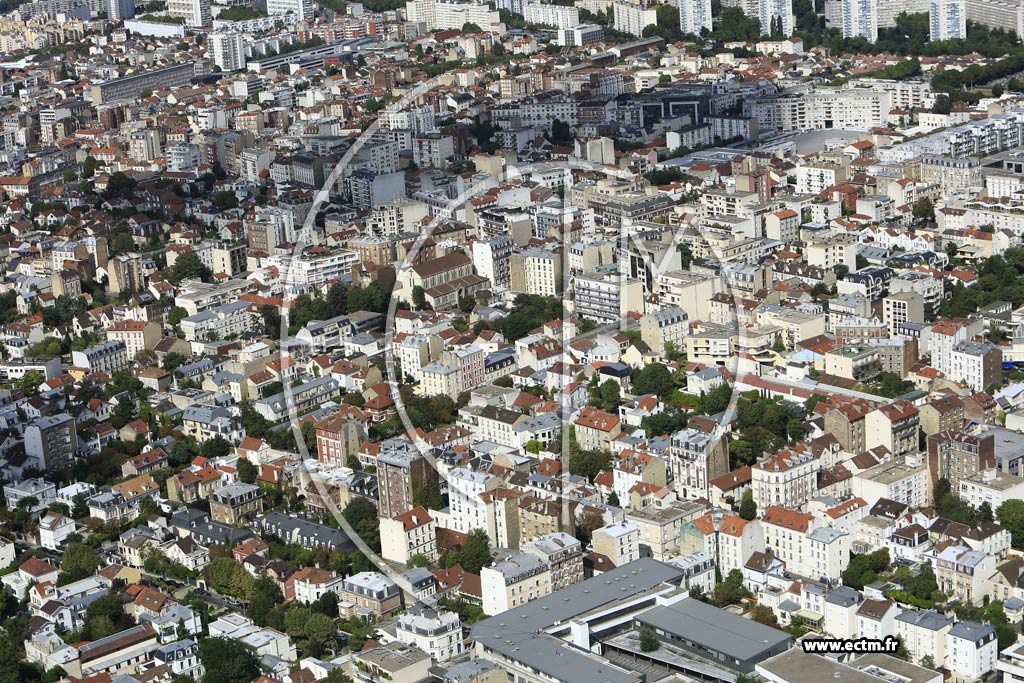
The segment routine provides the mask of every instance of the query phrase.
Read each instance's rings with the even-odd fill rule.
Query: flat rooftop
[[[576,648],[542,631],[556,624],[565,624],[579,616],[616,602],[641,595],[665,583],[677,584],[685,576],[681,569],[646,558],[642,558],[529,603],[477,623],[472,627],[471,636],[479,645],[564,683],[641,683],[638,675],[620,668],[600,657]]]
[[[676,636],[680,639],[726,655],[730,658],[741,661],[755,659],[791,641],[791,636],[782,631],[734,614],[692,598],[687,598],[673,604],[655,607],[637,616],[638,621]]]
[[[905,683],[936,683],[943,678],[938,672],[883,654],[865,654],[849,664],[840,663],[832,659],[815,654],[805,653],[801,647],[794,647],[759,664],[755,668],[758,673],[774,683],[820,683],[824,681],[838,681],[842,683],[892,683],[894,673]]]

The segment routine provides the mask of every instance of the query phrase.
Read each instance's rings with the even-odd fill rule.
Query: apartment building
[[[685,349],[685,341],[689,331],[689,317],[686,311],[678,307],[666,307],[643,316],[640,321],[641,338],[650,347],[652,351],[660,356],[665,357],[667,345],[671,344],[678,351]]]
[[[668,452],[668,466],[674,482],[674,489],[681,498],[697,499],[702,498],[707,499],[710,494],[711,481],[729,472],[729,461],[727,440],[718,432],[709,434],[694,428],[686,428],[672,435]]]
[[[48,416],[44,416],[37,419],[25,429],[24,442],[25,453],[40,471],[64,472],[70,469],[74,464],[78,449],[77,427],[74,418],[67,413]]]
[[[414,646],[439,662],[445,662],[463,652],[462,626],[459,615],[450,611],[435,609],[419,604],[410,607],[399,616],[395,626],[397,641]]]
[[[557,532],[535,538],[521,546],[522,552],[534,555],[540,559],[548,566],[552,591],[557,591],[579,582],[583,580],[583,550],[582,545],[578,539],[564,532]]]
[[[594,552],[608,557],[615,566],[620,566],[629,562],[639,559],[639,528],[634,524],[622,521],[593,530],[591,541]]]
[[[105,330],[108,341],[119,341],[124,343],[128,357],[134,359],[140,351],[153,349],[162,337],[160,325],[156,323],[131,320],[122,320],[114,323]]]
[[[780,506],[793,509],[801,509],[810,498],[817,494],[820,460],[808,449],[798,446],[791,449],[785,449],[757,461],[751,468],[751,488],[755,502],[761,511],[773,506]]]
[[[264,494],[261,488],[252,484],[236,483],[214,490],[210,495],[210,513],[213,520],[224,524],[235,525],[253,522],[258,515],[263,511]]]
[[[437,471],[409,440],[401,439],[392,439],[382,443],[376,459],[379,491],[378,507],[381,517],[395,517],[416,507],[414,500],[415,491],[422,487],[436,486],[438,479]]]
[[[77,367],[85,368],[93,372],[100,372],[110,375],[128,368],[131,363],[131,356],[129,356],[125,342],[118,340],[109,340],[97,344],[82,351],[72,351],[72,364]]]
[[[867,414],[865,418],[865,445],[869,450],[883,445],[893,456],[909,455],[917,453],[919,449],[919,409],[907,400],[898,400],[891,403],[883,405]]]
[[[869,501],[876,501],[883,498],[905,504],[911,508],[919,508],[928,505],[930,494],[929,480],[927,464],[915,456],[903,456],[870,468],[855,475],[852,484],[853,495]]]
[[[773,506],[765,510],[760,520],[764,535],[765,549],[783,562],[789,570],[803,575],[804,565],[804,552],[806,536],[820,524],[813,516],[779,506]]]
[[[757,520],[748,521],[732,514],[715,511],[692,520],[683,526],[680,533],[679,547],[680,553],[702,552],[713,559],[716,567],[724,577],[734,569],[742,571],[748,561],[756,553],[763,552],[765,545],[764,534],[761,523]]]
[[[995,573],[995,556],[960,545],[951,545],[936,554],[934,560],[934,570],[939,589],[952,598],[970,604],[981,605],[987,592],[987,580]]]
[[[401,591],[397,584],[383,574],[376,572],[362,572],[344,579],[341,588],[341,599],[351,603],[357,608],[368,610],[378,617],[389,617],[401,607]]]
[[[407,565],[411,564],[412,558],[419,556],[435,561],[438,556],[436,533],[437,527],[436,522],[425,508],[419,506],[392,518],[382,518],[380,522],[381,554],[385,559]]]
[[[183,318],[178,325],[183,337],[186,341],[200,341],[230,339],[251,331],[255,331],[262,321],[250,311],[250,303],[243,301],[235,301]]]
[[[502,613],[552,593],[551,575],[548,565],[540,558],[533,554],[519,553],[508,557],[504,560],[482,568],[480,573],[481,587],[483,598],[482,607],[485,614],[493,615]]]
[[[962,481],[976,478],[983,472],[996,469],[995,438],[992,433],[969,434],[957,431],[942,431],[927,437],[927,456],[932,479],[936,481],[940,478],[946,478],[954,491],[959,491]]]

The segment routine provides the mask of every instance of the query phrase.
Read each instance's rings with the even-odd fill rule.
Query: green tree
[[[26,394],[35,395],[38,391],[39,387],[44,380],[44,376],[38,370],[28,370],[18,381],[18,385]]]
[[[927,221],[935,221],[935,216],[934,205],[932,201],[929,197],[922,197],[915,202],[913,206],[913,215],[915,219]]]
[[[747,489],[743,495],[739,511],[739,516],[745,520],[752,520],[756,518],[757,514],[757,507],[751,490]]]
[[[337,666],[329,671],[326,678],[327,683],[353,683],[352,678],[345,673],[341,666]]]
[[[329,617],[325,615],[317,613],[312,613],[304,623],[303,633],[310,642],[323,647],[333,640],[334,635],[337,631],[333,620]]]
[[[639,395],[654,394],[662,398],[666,398],[675,391],[676,387],[672,372],[664,365],[660,363],[652,363],[639,370],[632,379],[633,385],[633,393]]]
[[[425,290],[422,286],[416,285],[412,291],[412,304],[418,309],[423,309],[426,304]]]
[[[200,659],[206,671],[201,683],[222,683],[226,681],[236,681],[240,683],[254,680],[260,674],[254,653],[244,644],[240,641],[213,637],[199,638]]]
[[[485,531],[481,529],[474,529],[467,535],[467,539],[462,549],[454,554],[458,564],[466,571],[478,575],[482,567],[487,566],[491,563],[491,554],[488,537]]]
[[[612,455],[610,452],[597,450],[578,450],[575,452],[571,452],[569,460],[569,470],[571,474],[585,477],[591,481],[600,472],[609,468],[612,460]]]
[[[283,597],[280,590],[275,581],[266,576],[261,576],[254,583],[248,609],[248,615],[257,625],[266,626],[271,612],[275,607],[283,602]],[[243,460],[239,462],[248,462]]]
[[[109,199],[120,198],[124,199],[130,196],[134,189],[136,181],[132,178],[119,170],[110,176],[108,180],[105,192],[105,196]]]
[[[212,274],[209,268],[203,264],[199,257],[192,253],[185,253],[177,256],[173,265],[167,273],[167,277],[170,282],[176,285],[187,279],[198,279],[207,282]]]
[[[600,399],[606,409],[611,410],[615,409],[621,402],[621,389],[619,383],[612,379],[604,381],[600,386]]]
[[[980,523],[989,523],[994,521],[993,511],[991,505],[986,501],[979,506],[977,512],[977,521]]]
[[[1011,534],[1011,540],[1013,548],[1024,548],[1024,500],[1018,500],[1008,500],[999,506],[996,511],[996,515],[1000,524],[1004,526]]]
[[[255,484],[259,473],[258,468],[253,463],[248,460],[243,458],[239,458],[237,465],[239,480],[244,483],[251,484]]]
[[[723,607],[741,602],[742,600],[751,596],[750,592],[743,586],[743,576],[739,569],[733,569],[725,578],[724,580],[716,584],[714,591],[714,601],[717,606]]]
[[[116,595],[108,594],[93,601],[86,609],[84,620],[83,639],[95,640],[103,638],[118,632],[124,626],[131,621],[124,611],[122,602]]]
[[[640,629],[639,636],[639,643],[642,652],[652,652],[657,650],[660,648],[661,644],[654,631],[649,626],[645,626]]]
[[[132,251],[136,247],[130,234],[124,233],[118,233],[111,241],[111,252],[116,255],[124,254]]]
[[[82,543],[71,542],[63,549],[61,571],[58,580],[58,585],[65,585],[91,576],[102,563],[101,559],[93,548]]]
[[[376,551],[379,551],[380,547],[379,519],[376,506],[368,500],[361,497],[355,497],[346,505],[342,515],[362,539]]]
[[[82,178],[91,178],[95,173],[96,169],[105,164],[92,156],[88,156],[83,163]]]
[[[556,118],[553,120],[551,128],[551,141],[557,145],[567,145],[573,142],[573,138],[571,128],[569,124]]]

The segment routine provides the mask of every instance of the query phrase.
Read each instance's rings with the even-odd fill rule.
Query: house
[[[864,600],[858,608],[856,614],[857,625],[855,630],[859,637],[880,640],[886,636],[894,633],[895,625],[895,619],[899,609],[894,601],[890,599],[877,600],[868,598]]]
[[[30,557],[21,564],[17,570],[4,576],[0,580],[17,599],[21,600],[25,598],[29,586],[33,584],[56,583],[60,571],[47,562],[34,557]]]
[[[193,571],[201,571],[210,561],[209,553],[207,549],[199,545],[190,537],[186,536],[175,541],[162,549],[168,559]]]
[[[714,559],[719,570],[724,577],[734,570],[742,571],[752,556],[765,550],[765,539],[761,523],[757,520],[745,520],[737,516],[716,511],[697,518],[683,526],[679,536],[680,550],[684,553],[702,551]]]
[[[290,590],[296,601],[306,604],[315,602],[328,593],[339,595],[342,591],[343,578],[337,576],[334,572],[313,567],[306,567],[294,573],[285,582],[290,585]]]
[[[61,548],[68,537],[76,531],[77,526],[74,520],[57,512],[49,511],[39,521],[39,542],[42,547],[52,550],[57,550]]]

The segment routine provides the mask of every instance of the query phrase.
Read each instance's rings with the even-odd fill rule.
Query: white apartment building
[[[679,0],[679,12],[680,30],[685,34],[700,36],[705,29],[709,32],[713,30],[712,7],[711,0]]]
[[[805,93],[788,93],[744,100],[744,115],[756,117],[760,130],[812,130],[832,128],[867,128],[885,125],[893,100],[893,94],[888,91],[821,87]]]
[[[168,15],[172,16],[179,17],[185,20],[185,25],[191,28],[199,28],[211,26],[212,22],[210,0],[167,0],[166,9]]]
[[[132,320],[124,320],[113,323],[106,331],[107,339],[124,343],[129,357],[133,358],[141,351],[154,348],[163,336],[159,324]]]
[[[515,244],[509,235],[501,235],[488,240],[479,240],[474,242],[472,246],[472,257],[475,270],[477,274],[490,280],[494,287],[507,288],[511,285],[511,255]]]
[[[523,16],[526,22],[555,27],[559,29],[567,29],[579,25],[579,10],[575,7],[554,4],[528,3],[524,6]]]
[[[211,56],[215,65],[219,67],[224,72],[240,71],[246,67],[245,40],[242,34],[232,31],[210,32],[208,40]]]
[[[448,475],[449,503],[452,529],[461,533],[468,533],[475,529],[488,529],[487,504],[481,499],[480,494],[499,485],[500,480],[488,474],[460,467],[452,469]]]
[[[817,494],[817,476],[820,469],[820,462],[810,450],[802,451],[795,449],[786,449],[757,461],[751,468],[751,487],[755,502],[761,511],[773,506],[780,506],[793,509],[799,509],[813,496]]]
[[[181,320],[179,327],[185,341],[204,341],[214,339],[226,339],[230,337],[235,337],[255,329],[257,317],[249,311],[250,303],[243,301],[235,301],[213,309],[206,310]]]
[[[792,10],[792,0],[760,0],[758,4],[758,16],[761,26],[762,34],[767,35],[773,20],[782,19],[782,31],[783,37],[788,37],[793,35],[795,28],[795,17]]]
[[[555,296],[562,291],[562,268],[560,255],[554,252],[536,248],[530,248],[516,254],[512,258],[521,258],[523,273],[523,290],[527,293],[542,296]]]
[[[822,523],[811,515],[778,506],[773,506],[764,511],[761,521],[766,551],[771,550],[775,557],[784,562],[789,570],[798,573],[803,573],[805,540],[808,533],[813,530]]]
[[[622,521],[593,530],[592,537],[593,551],[606,556],[618,567],[635,560],[639,559],[639,530],[637,525]]]
[[[130,366],[131,358],[128,354],[126,345],[123,341],[109,340],[95,345],[82,351],[72,351],[72,364],[77,367],[86,368],[94,372],[101,372],[111,375],[116,372],[126,369]]]
[[[657,24],[657,12],[654,8],[622,0],[616,0],[613,5],[614,21],[613,28],[617,31],[640,37],[646,27]]]
[[[305,21],[313,18],[314,14],[314,3],[310,0],[267,0],[266,12],[270,15],[283,15],[290,14],[294,15],[296,21]]]
[[[349,274],[352,267],[359,262],[358,253],[349,249],[338,249],[324,254],[278,255],[260,259],[260,268],[272,266],[278,268],[284,285],[294,293],[308,292],[343,278]]]
[[[685,526],[680,536],[680,548],[682,552],[700,551],[712,557],[723,576],[735,569],[742,570],[746,563],[755,552],[764,552],[765,540],[763,527],[758,520],[745,520],[732,514],[709,513],[694,520]]]
[[[961,499],[975,508],[987,502],[994,511],[1007,500],[1024,499],[1024,478],[1005,472],[999,472],[994,469],[988,469],[968,478],[960,479],[958,492]]]
[[[878,34],[878,0],[842,0],[843,21],[842,22],[843,34],[845,38],[863,38],[871,43],[877,42]]]
[[[852,536],[844,531],[828,527],[820,527],[808,533],[804,539],[803,559],[803,574],[810,577],[826,577],[830,580],[840,578],[842,571],[849,565]]]
[[[925,507],[928,503],[929,492],[927,464],[916,457],[907,456],[877,465],[854,476],[852,483],[852,492],[853,496],[862,498],[872,504],[881,498],[885,498],[906,504],[912,508]]]
[[[403,564],[408,565],[413,557],[420,555],[434,561],[438,557],[436,538],[436,522],[424,508],[418,507],[392,518],[382,518],[380,522],[381,554],[385,559]]]
[[[483,596],[482,607],[485,614],[490,615],[499,614],[552,593],[549,565],[533,554],[521,553],[509,557],[504,560],[481,569],[481,591]]]
[[[914,662],[919,662],[926,657],[930,657],[935,666],[942,666],[946,661],[946,637],[952,626],[952,621],[940,613],[933,611],[908,610],[895,617],[895,634],[911,654]]]
[[[967,680],[979,680],[994,669],[998,655],[998,643],[994,628],[988,624],[981,624],[970,621],[957,621],[948,632],[946,642],[946,668],[953,673],[954,677],[961,677]]]
[[[930,41],[961,40],[967,37],[966,23],[967,15],[966,0],[931,0],[929,11],[930,29]]]

